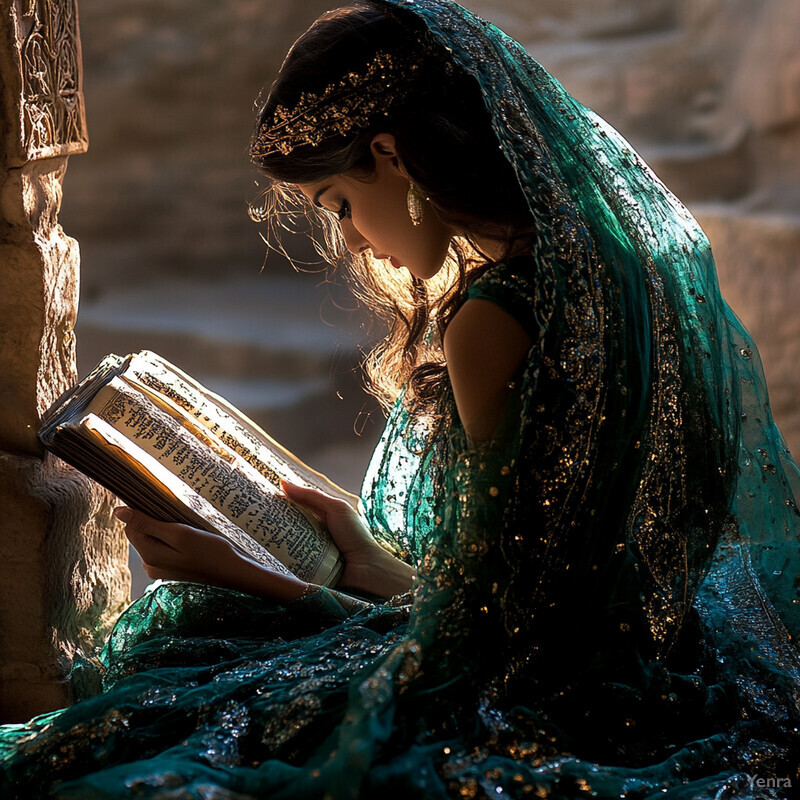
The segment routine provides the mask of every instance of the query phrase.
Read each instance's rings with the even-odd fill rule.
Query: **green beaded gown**
[[[788,797],[800,783],[800,662],[794,640],[800,631],[799,473],[774,425],[756,347],[720,296],[708,240],[688,213],[613,128],[577,102],[510,37],[448,0],[373,0],[418,34],[420,43],[475,79],[482,91],[498,142],[527,198],[537,231],[533,253],[493,265],[469,288],[469,295],[494,302],[517,319],[533,339],[492,442],[475,444],[464,435],[450,390],[443,391],[435,421],[413,415],[399,398],[365,478],[362,497],[371,529],[419,570],[412,593],[356,612],[324,590],[283,607],[235,592],[179,582],[158,583],[123,614],[103,652],[103,690],[67,709],[0,730],[3,798],[215,798],[669,798]]]

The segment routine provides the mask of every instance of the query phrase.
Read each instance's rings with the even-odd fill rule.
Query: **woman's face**
[[[343,236],[350,253],[359,254],[369,249],[376,259],[389,259],[396,268],[406,267],[412,275],[424,280],[433,277],[444,263],[454,231],[440,221],[431,208],[427,208],[420,225],[414,226],[409,215],[407,204],[409,181],[404,174],[395,150],[394,137],[388,134],[380,134],[372,141],[372,151],[375,158],[375,174],[366,180],[346,173],[332,176],[318,182],[298,185],[302,192],[315,204],[334,213],[339,219]]]

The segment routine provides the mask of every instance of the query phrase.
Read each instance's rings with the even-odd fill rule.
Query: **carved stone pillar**
[[[84,477],[42,452],[35,437],[41,412],[75,379],[75,339],[73,331],[78,301],[79,256],[77,243],[65,235],[57,220],[68,155],[85,152],[87,141],[82,92],[76,0],[0,0],[0,86],[2,90],[0,178],[0,721],[15,721],[68,704],[72,693],[66,676],[78,651],[89,653],[129,594],[125,541],[110,515],[110,497]]]

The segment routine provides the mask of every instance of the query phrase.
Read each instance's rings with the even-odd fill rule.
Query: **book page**
[[[206,500],[173,474],[163,465],[100,418],[90,413],[78,423],[86,438],[81,443],[85,446],[87,440],[96,444],[98,451],[104,453],[109,462],[104,472],[117,487],[116,491],[125,501],[137,505],[129,498],[131,485],[140,484],[135,493],[137,498],[146,498],[142,510],[159,519],[175,520],[224,537],[247,556],[281,574],[292,574],[280,561],[254,539],[238,527]]]
[[[325,584],[341,568],[337,550],[326,531],[308,517],[263,476],[235,453],[211,437],[204,441],[193,435],[169,414],[153,405],[146,397],[119,378],[112,378],[87,406],[87,410],[125,436],[262,545],[300,579]]]
[[[122,377],[133,385],[147,388],[163,397],[165,401],[178,407],[191,419],[208,430],[214,436],[277,486],[281,479],[303,486],[317,489],[346,501],[358,509],[359,498],[344,490],[320,473],[313,470],[284,448],[252,421],[222,398],[209,391],[176,367],[150,351],[144,351],[133,355]]]

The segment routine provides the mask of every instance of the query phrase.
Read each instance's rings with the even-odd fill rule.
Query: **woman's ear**
[[[387,133],[380,133],[375,135],[370,144],[370,149],[376,163],[376,167],[380,164],[385,166],[389,166],[405,177],[407,177],[398,154],[395,137],[391,134]]]

